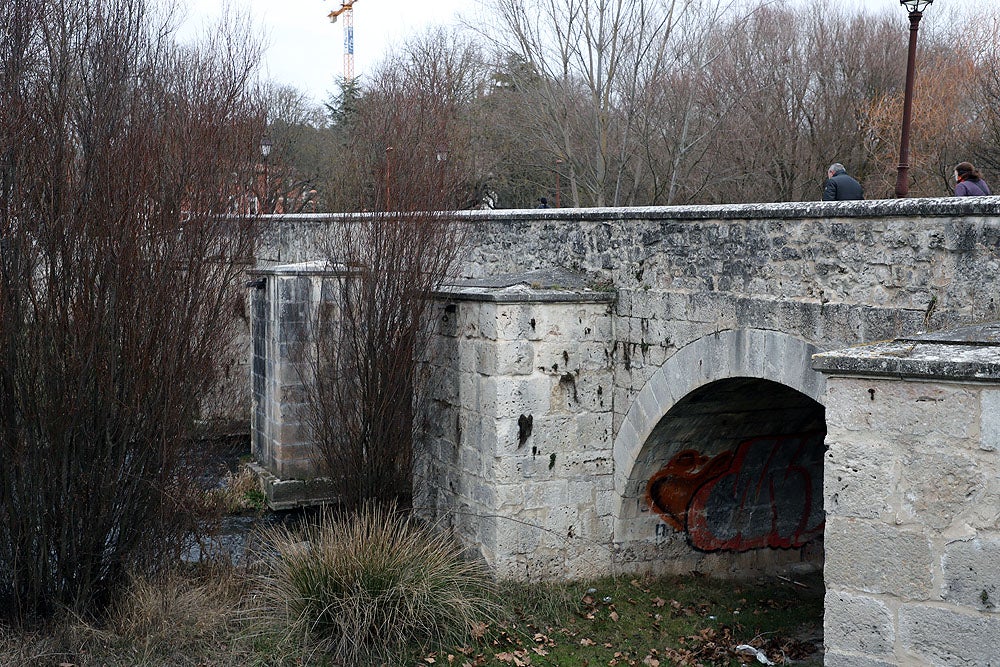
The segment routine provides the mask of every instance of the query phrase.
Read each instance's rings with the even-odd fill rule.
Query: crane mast
[[[354,77],[354,37],[353,6],[359,0],[343,0],[340,8],[329,13],[328,17],[332,23],[336,23],[338,17],[343,14],[344,36],[344,74],[345,82],[350,83]]]

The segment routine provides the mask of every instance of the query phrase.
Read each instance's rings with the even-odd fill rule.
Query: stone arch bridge
[[[612,572],[703,572],[726,575],[825,567],[827,664],[1000,664],[1000,567],[1000,340],[990,322],[1000,319],[1000,202],[978,198],[621,209],[478,211],[459,214],[471,237],[459,280],[438,293],[431,407],[420,422],[415,503],[427,514],[446,522],[502,575],[527,579],[592,576]],[[309,476],[309,439],[296,420],[294,360],[281,352],[302,326],[296,319],[321,294],[324,269],[310,263],[330,226],[349,222],[349,217],[289,216],[274,219],[259,253],[262,290],[253,290],[254,453],[277,507],[323,491]]]

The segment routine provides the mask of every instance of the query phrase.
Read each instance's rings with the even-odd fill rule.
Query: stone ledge
[[[817,201],[735,204],[629,207],[469,210],[445,213],[449,218],[465,222],[527,222],[548,220],[614,222],[661,219],[665,221],[812,218],[919,217],[981,215],[1000,215],[1000,201],[995,197],[943,197],[939,198],[914,198],[832,202]],[[360,220],[374,219],[385,214],[370,214],[347,213],[343,214],[292,214],[261,216],[265,223],[276,224],[284,221],[302,223],[356,222]]]
[[[924,334],[814,355],[812,366],[814,370],[830,375],[871,376],[890,378],[909,378],[993,382],[1000,381],[1000,341],[997,324],[985,324],[929,334]]]
[[[474,279],[460,279],[444,284],[434,293],[435,297],[442,300],[506,303],[613,303],[616,296],[615,290],[594,289],[588,285],[593,277],[586,274],[557,267]]]
[[[525,286],[517,286],[508,288],[497,289],[485,288],[464,288],[442,289],[434,293],[435,298],[442,300],[480,302],[507,303],[523,303],[527,304],[540,303],[613,303],[615,296],[613,292],[602,292],[587,290],[578,291],[564,290],[540,290]]]
[[[319,477],[306,480],[298,479],[281,480],[255,462],[250,462],[248,466],[256,476],[265,495],[268,506],[271,510],[284,510],[337,502],[337,497],[334,492],[331,480],[327,478]]]
[[[356,273],[360,270],[354,266],[349,267],[341,263],[333,264],[326,260],[314,260],[298,263],[274,265],[266,267],[248,269],[247,274],[254,277],[264,277],[270,275],[282,277],[307,276],[341,276]]]

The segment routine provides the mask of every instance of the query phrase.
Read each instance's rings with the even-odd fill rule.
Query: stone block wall
[[[928,330],[1000,317],[1000,302],[996,298],[1000,265],[1000,198],[944,198],[629,208],[465,211],[455,215],[467,229],[469,248],[462,258],[461,276],[475,278],[554,267],[588,272],[616,289],[613,394],[615,436],[638,394],[669,358],[688,345],[720,331],[758,330],[779,332],[826,350]],[[287,215],[276,219],[261,246],[260,256],[287,261],[311,260],[338,226],[355,218],[350,215]]]
[[[611,293],[528,288],[523,286],[455,289],[438,294],[436,332],[427,362],[431,373],[428,397],[418,417],[419,439],[415,455],[415,505],[425,516],[445,522],[464,543],[477,547],[500,577],[531,580],[602,575],[609,571],[613,500],[610,351]]]
[[[995,333],[976,341],[953,336],[960,344],[920,337],[816,356],[816,367],[828,374],[826,412],[828,429],[824,495],[827,515],[825,576],[826,580],[825,627],[826,665],[1000,665],[1000,410],[1000,360]]]
[[[328,268],[326,262],[309,262],[300,264],[276,266],[251,272],[254,282],[251,292],[251,328],[252,350],[251,375],[251,442],[252,454],[270,506],[274,509],[282,509],[331,499],[331,491],[321,473],[321,467],[309,423],[308,385],[314,372],[315,358],[313,323],[321,303],[336,309],[341,301],[336,297],[343,282],[343,271]]]

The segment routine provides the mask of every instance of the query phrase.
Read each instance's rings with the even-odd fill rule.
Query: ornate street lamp
[[[561,158],[557,158],[555,163],[556,167],[555,169],[556,181],[556,200],[555,204],[556,208],[561,208],[560,194],[561,196],[560,177],[560,170],[561,166],[564,162]]]
[[[912,103],[915,72],[916,43],[919,23],[924,9],[931,4],[934,0],[900,0],[900,4],[909,12],[910,26],[909,46],[904,97],[900,153],[895,190],[895,195],[901,198],[907,196],[909,189],[909,150]]]
[[[394,148],[388,145],[385,149],[385,161],[386,166],[385,181],[385,211],[387,212],[391,210],[390,200],[391,200],[390,180],[391,174],[391,158]]]
[[[272,150],[273,144],[270,138],[266,136],[260,140],[260,150],[263,157],[264,173],[263,206],[266,210],[268,207],[269,189],[269,176],[268,172],[269,162],[268,158]],[[265,210],[266,213],[270,213],[273,211]]]
[[[444,175],[449,154],[449,150],[447,146],[437,146],[435,154],[438,165],[437,172],[437,185],[438,193],[441,198],[440,206],[444,207]]]

